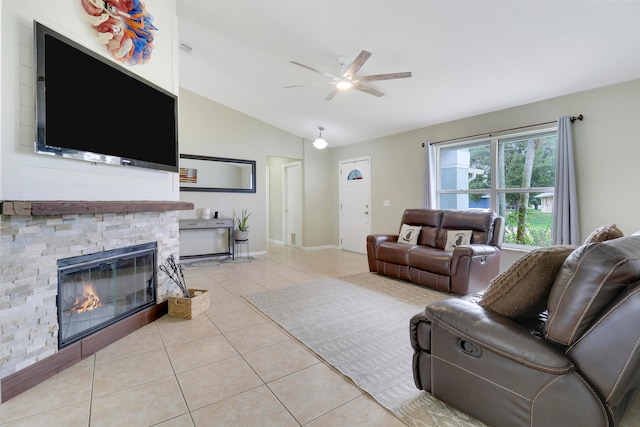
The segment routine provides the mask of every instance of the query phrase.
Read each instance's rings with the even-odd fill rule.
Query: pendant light
[[[313,142],[313,146],[318,149],[322,149],[326,148],[328,144],[322,137],[322,132],[324,129],[323,127],[319,127],[319,132],[320,130],[319,137]]]

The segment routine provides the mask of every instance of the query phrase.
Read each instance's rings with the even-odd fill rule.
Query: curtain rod
[[[544,125],[548,124],[557,123],[557,120],[551,121],[522,126],[485,133],[471,135],[438,141],[434,142],[430,142],[430,145],[433,145],[441,143],[448,142],[470,138],[474,137],[483,136],[491,136],[496,133],[500,133],[510,131],[522,129]],[[582,121],[584,117],[582,113],[577,116],[571,116],[570,120],[573,124],[576,120]],[[424,147],[426,143],[422,143],[422,147]]]

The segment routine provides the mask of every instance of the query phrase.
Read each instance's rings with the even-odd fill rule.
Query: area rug
[[[409,426],[478,427],[484,424],[434,398],[429,393],[416,389],[412,374],[412,350],[409,337],[409,321],[413,315],[423,310],[428,303],[453,296],[420,286],[371,273],[363,273],[336,279],[331,279],[309,284],[283,288],[247,295],[246,299],[330,364],[352,380],[360,387]]]

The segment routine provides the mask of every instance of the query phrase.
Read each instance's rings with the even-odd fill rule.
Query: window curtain
[[[425,181],[424,192],[424,208],[431,209],[436,209],[436,184],[435,153],[435,149],[432,143],[428,141],[425,144],[425,176],[424,183]]]
[[[552,241],[554,245],[579,245],[579,237],[578,209],[572,135],[571,119],[568,115],[558,118],[557,129],[556,172],[553,203],[552,224]]]

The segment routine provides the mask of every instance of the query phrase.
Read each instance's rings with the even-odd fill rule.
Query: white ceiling
[[[362,141],[615,83],[640,78],[640,1],[518,0],[321,0],[177,0],[180,42],[191,46],[191,52],[180,51],[180,86],[291,133],[309,139],[317,138],[319,125],[325,128],[323,135],[331,147]],[[292,59],[331,74],[338,74],[340,55],[353,60],[362,49],[373,53],[358,74],[363,75],[411,71],[413,78],[373,82],[369,85],[387,94],[379,98],[356,90],[338,93],[331,101],[324,101],[332,86],[327,84],[285,89],[287,85],[327,82],[329,78],[289,63]],[[578,108],[566,114],[581,113]]]

